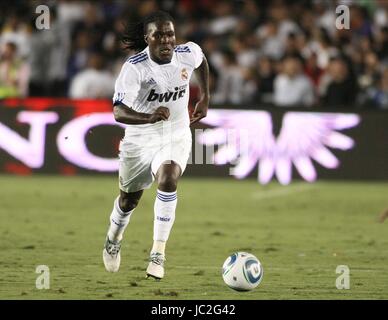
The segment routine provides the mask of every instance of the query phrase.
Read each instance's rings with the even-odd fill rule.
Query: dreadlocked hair
[[[125,32],[121,38],[122,43],[124,44],[125,49],[131,50],[137,52],[144,50],[148,46],[144,39],[144,35],[146,34],[147,30],[147,24],[155,22],[162,22],[169,21],[174,22],[173,18],[166,12],[162,11],[158,11],[145,17],[142,21],[135,23],[128,23],[125,27]]]

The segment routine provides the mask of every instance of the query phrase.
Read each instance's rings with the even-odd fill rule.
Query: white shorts
[[[141,190],[150,188],[155,178],[155,176],[161,164],[173,161],[179,165],[181,169],[181,175],[184,172],[190,155],[192,143],[191,132],[188,130],[177,137],[173,137],[166,141],[162,140],[159,135],[142,135],[127,137],[121,141],[119,149],[119,188],[123,191],[127,193],[135,192]]]

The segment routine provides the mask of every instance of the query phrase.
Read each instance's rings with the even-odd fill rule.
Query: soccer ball
[[[259,260],[253,255],[249,253],[243,252],[235,252],[226,259],[223,265],[222,270],[222,276],[225,283],[231,288],[237,291],[249,291],[253,289],[259,285],[262,280],[263,276],[263,269]]]

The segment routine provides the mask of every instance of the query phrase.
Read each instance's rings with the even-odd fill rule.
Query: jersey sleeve
[[[126,105],[128,107],[132,107],[135,100],[139,92],[141,85],[141,79],[139,71],[130,63],[125,63],[122,68],[118,77],[115,83],[115,90],[113,98],[113,105],[122,104]]]
[[[194,69],[198,68],[201,64],[203,60],[203,56],[204,56],[201,48],[199,45],[193,42],[187,42],[186,44],[189,48],[190,49],[193,62],[193,67]]]

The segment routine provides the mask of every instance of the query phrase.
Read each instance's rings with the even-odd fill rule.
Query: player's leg
[[[160,279],[164,277],[164,269],[165,251],[166,243],[168,239],[175,220],[175,212],[177,204],[177,188],[178,180],[181,175],[182,171],[179,165],[173,161],[168,161],[168,163],[163,163],[158,169],[155,177],[158,187],[157,194],[154,206],[154,219],[153,246],[151,250],[150,264],[147,269],[147,275]]]
[[[154,226],[154,242],[152,250],[164,254],[165,248],[165,244],[169,237],[175,218],[175,212],[177,204],[177,188],[178,180],[181,175],[181,169],[179,165],[172,161],[168,164],[162,164],[156,175],[156,180],[158,188],[154,206],[155,217]]]
[[[121,259],[120,251],[123,234],[130,220],[131,216],[139,201],[143,193],[143,190],[127,193],[120,189],[120,195],[115,199],[111,215],[110,216],[110,223],[103,252],[103,259],[106,270],[110,272],[116,272],[119,270]]]
[[[136,208],[143,193],[143,190],[135,192],[128,193],[120,190],[120,195],[115,199],[112,212],[110,218],[110,226],[108,232],[108,236],[109,240],[116,242],[121,241],[124,232],[130,220],[130,218],[135,208]]]
[[[175,132],[175,136],[171,138],[170,143],[165,144],[163,148],[156,153],[151,164],[151,170],[157,182],[158,188],[154,206],[154,223],[153,246],[151,250],[150,262],[147,269],[147,274],[160,279],[164,277],[164,265],[166,244],[175,220],[175,212],[177,205],[177,186],[179,178],[184,173],[190,154],[192,144],[190,128],[185,131]]]
[[[124,231],[127,226],[134,211],[142,195],[143,190],[151,186],[153,177],[149,169],[151,161],[148,163],[144,160],[146,155],[143,150],[133,143],[124,145],[120,144],[119,165],[119,183],[120,195],[115,199],[112,211],[110,217],[110,223],[105,245],[103,252],[103,260],[107,271],[113,272],[117,272],[119,268],[121,260],[120,253],[122,236]],[[151,158],[151,153],[148,158]]]

